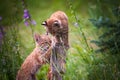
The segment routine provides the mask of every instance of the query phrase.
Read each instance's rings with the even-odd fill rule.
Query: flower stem
[[[84,42],[85,42],[88,49],[89,50],[91,50],[88,43],[85,35],[83,31],[81,26],[80,25],[80,21],[81,20],[77,19],[75,12],[75,10],[74,10],[71,2],[69,1],[68,1],[70,8],[71,11],[75,19],[78,24],[79,28],[79,32],[82,36],[84,40]]]

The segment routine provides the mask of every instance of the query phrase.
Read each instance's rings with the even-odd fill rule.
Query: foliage
[[[7,34],[6,32],[4,36],[3,35],[2,44],[0,46],[0,80],[15,80],[17,71],[19,68],[22,61],[21,57],[20,56],[20,49],[19,51],[20,47],[18,39],[17,30],[15,27],[17,26],[11,26],[13,27],[9,27],[7,30]]]
[[[104,9],[106,10],[105,12],[103,8],[100,7],[103,7],[102,2],[97,4],[100,4],[96,9],[100,8],[98,9],[102,12],[101,14],[98,10],[99,14],[98,13],[96,18],[95,16],[92,18],[94,19],[89,19],[92,23],[98,30],[97,30],[99,35],[101,36],[98,36],[98,40],[92,40],[91,42],[96,44],[96,45],[100,48],[96,50],[95,53],[99,53],[98,52],[101,54],[95,54],[98,55],[97,57],[101,55],[102,52],[102,58],[94,58],[94,60],[93,64],[86,68],[89,68],[87,69],[89,73],[88,78],[89,76],[89,80],[96,80],[94,79],[101,80],[101,79],[108,80],[118,80],[120,79],[119,75],[120,69],[120,65],[119,65],[120,60],[119,56],[120,57],[119,51],[120,49],[119,50],[120,45],[119,47],[120,42],[119,37],[120,33],[119,32],[120,24],[119,26],[120,22],[119,24],[120,18],[120,12],[119,7],[115,7],[118,6],[114,4],[110,5],[112,3],[106,3],[106,7],[108,7]],[[92,15],[95,15],[97,14],[91,12]],[[111,8],[112,8],[114,7],[114,8],[112,11]],[[115,2],[117,1],[112,1]],[[105,4],[104,2],[103,4]],[[93,76],[94,74],[94,78]],[[107,54],[108,53],[110,54]]]
[[[114,23],[110,18],[108,18],[100,17],[98,20],[92,19],[89,20],[98,28],[104,28],[105,30],[105,32],[99,37],[99,41],[92,40],[91,42],[95,43],[96,45],[100,47],[100,49],[96,51],[107,52],[114,54],[118,54],[117,53],[119,54],[120,52],[119,47],[120,49],[120,29],[119,31],[120,27],[120,8],[119,7],[113,10],[113,11],[115,19]]]
[[[20,54],[20,41],[18,32],[19,28],[18,30],[18,26],[17,24],[21,21],[21,17],[18,16],[21,16],[21,8],[19,2],[20,1],[12,0],[10,1],[6,0],[2,0],[0,3],[0,18],[1,16],[0,23],[0,80],[15,80],[17,72],[21,64],[22,60]]]
[[[2,23],[3,26],[9,26],[15,23],[19,23],[22,19],[22,18],[18,16],[22,16],[22,10],[21,6],[20,2],[21,4],[20,0],[10,0],[12,1],[5,0],[1,0],[0,3],[0,17],[1,15],[3,19],[1,23]]]

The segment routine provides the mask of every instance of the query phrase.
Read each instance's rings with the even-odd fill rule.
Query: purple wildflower
[[[30,15],[27,9],[24,10],[24,15],[23,16],[25,19],[29,19],[30,17]]]
[[[32,20],[31,23],[32,25],[36,25],[36,21],[34,20]]]
[[[29,26],[29,22],[27,21],[24,22],[25,26]]]
[[[23,19],[24,17],[24,22],[25,26],[29,26],[30,24],[35,25],[36,25],[36,21],[35,20],[31,20],[31,17],[28,10],[26,8],[24,11]]]

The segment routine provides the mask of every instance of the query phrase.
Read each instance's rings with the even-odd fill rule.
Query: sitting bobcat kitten
[[[49,33],[53,35],[55,38],[56,36],[56,39],[58,43],[61,42],[64,44],[66,50],[67,49],[69,48],[68,35],[68,18],[66,14],[62,11],[58,11],[54,13],[50,16],[50,18],[43,22],[42,25],[44,25],[47,31],[47,33]]]
[[[26,58],[21,67],[19,71],[18,72],[16,79],[17,80],[36,80],[35,75],[38,70],[43,64],[48,63],[46,62],[50,60],[48,60],[51,54],[51,41],[49,37],[47,36],[49,35],[44,35],[40,36],[39,34],[35,34],[34,36],[36,44],[36,46],[32,53]]]

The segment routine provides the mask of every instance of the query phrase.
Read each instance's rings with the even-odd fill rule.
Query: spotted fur
[[[27,57],[21,66],[21,67],[18,72],[16,79],[17,80],[36,80],[35,75],[36,73],[43,64],[47,63],[48,60],[50,56],[51,52],[51,41],[49,37],[47,36],[49,35],[44,35],[40,36],[39,34],[35,34],[34,36],[36,44],[36,46],[32,53]]]

